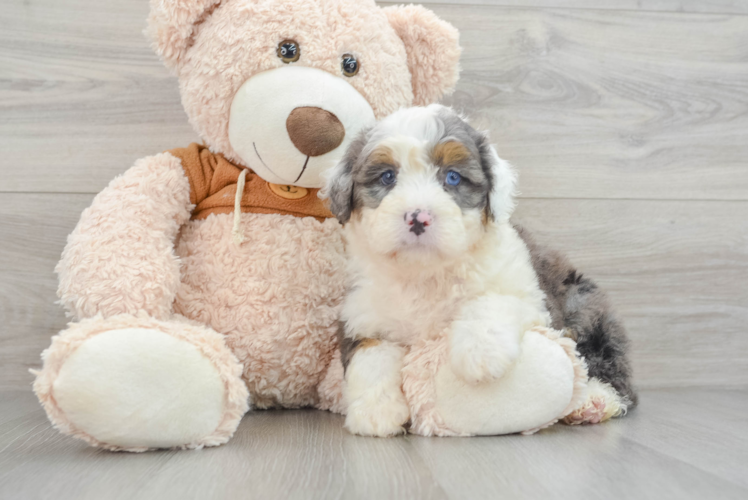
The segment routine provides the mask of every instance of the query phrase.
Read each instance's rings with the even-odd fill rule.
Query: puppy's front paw
[[[500,378],[519,356],[519,343],[516,335],[507,328],[495,325],[488,325],[482,322],[462,322],[453,329],[451,345],[451,367],[456,376],[471,384],[476,384],[486,381]]]
[[[378,398],[362,398],[354,401],[348,406],[345,427],[351,433],[364,436],[387,437],[394,436],[405,432],[404,425],[409,419],[410,415],[408,406],[403,395],[400,393],[396,395],[385,396]]]

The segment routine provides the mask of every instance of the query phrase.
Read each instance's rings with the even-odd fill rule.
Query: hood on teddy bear
[[[152,0],[148,31],[158,54],[179,78],[182,103],[194,128],[213,152],[220,153],[236,164],[248,167],[270,183],[316,188],[322,186],[321,173],[336,164],[360,129],[402,107],[433,103],[452,90],[458,78],[459,47],[457,30],[422,6],[379,7],[371,0]]]

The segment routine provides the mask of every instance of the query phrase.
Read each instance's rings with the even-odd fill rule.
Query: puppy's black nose
[[[407,212],[404,216],[405,223],[411,228],[408,230],[418,236],[426,232],[426,227],[430,226],[433,220],[430,211],[423,211],[419,209],[412,212]]]

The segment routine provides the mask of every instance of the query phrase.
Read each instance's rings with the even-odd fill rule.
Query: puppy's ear
[[[353,177],[354,169],[367,142],[368,133],[372,128],[368,128],[361,131],[349,146],[343,158],[335,167],[322,174],[326,181],[324,187],[319,194],[320,198],[326,198],[330,200],[330,210],[342,225],[349,221],[354,208],[354,182]]]
[[[325,186],[320,192],[319,197],[330,199],[329,209],[342,225],[346,223],[350,220],[353,208],[353,163],[348,160],[347,155],[333,168],[326,173],[327,181]]]
[[[146,33],[151,39],[156,51],[170,70],[178,67],[191,44],[196,33],[198,26],[208,18],[217,7],[221,4],[222,0],[150,0],[150,12]]]
[[[423,106],[436,102],[443,96],[453,91],[459,76],[459,61],[461,52],[458,30],[450,24],[440,19],[431,11],[419,5],[390,6],[383,9],[388,18],[390,24],[404,44],[406,50],[408,67],[411,74],[414,97],[413,105]]]
[[[482,165],[490,184],[489,189],[487,208],[488,214],[493,220],[500,223],[507,222],[514,211],[517,179],[517,174],[509,162],[500,158],[494,147],[489,142],[488,137],[484,135],[479,145]]]

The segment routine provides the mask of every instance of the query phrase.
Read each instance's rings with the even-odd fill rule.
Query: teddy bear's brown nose
[[[317,107],[300,107],[293,110],[288,117],[286,125],[291,140],[297,149],[305,155],[314,157],[320,156],[333,150],[341,144],[345,136],[345,127],[333,113]]]

